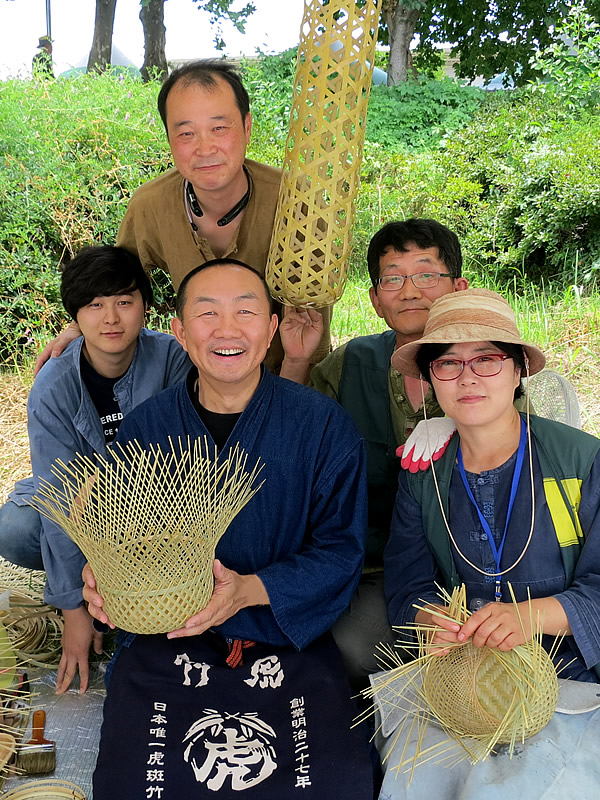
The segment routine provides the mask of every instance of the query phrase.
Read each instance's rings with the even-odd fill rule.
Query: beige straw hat
[[[416,362],[416,356],[422,344],[449,344],[484,341],[491,341],[521,345],[526,352],[529,362],[529,374],[533,375],[541,371],[545,365],[545,356],[539,348],[523,341],[518,330],[514,313],[507,301],[495,292],[484,289],[468,289],[447,294],[439,298],[432,304],[422,338],[416,341],[401,346],[392,354],[391,366],[404,375],[420,379],[421,374]]]

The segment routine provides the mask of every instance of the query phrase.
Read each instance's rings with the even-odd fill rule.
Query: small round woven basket
[[[80,548],[91,566],[109,619],[119,628],[133,633],[150,634],[167,632],[183,625],[188,618],[205,607],[213,592],[212,567],[216,545],[234,518],[260,487],[254,485],[261,465],[246,471],[247,455],[236,446],[227,457],[217,458],[216,451],[209,457],[206,439],[198,439],[192,444],[171,446],[171,451],[164,453],[157,447],[142,448],[134,441],[114,452],[108,460],[98,456],[96,462],[80,456],[68,465],[59,462],[53,469],[57,485],[46,483],[32,502],[39,511],[61,527]]]
[[[442,588],[439,595],[444,608],[437,609],[415,604],[416,609],[429,611],[434,621],[427,624],[416,622],[397,628],[400,635],[394,647],[385,644],[380,647],[380,660],[386,672],[380,673],[371,687],[362,691],[365,698],[376,697],[384,725],[394,724],[394,750],[402,754],[394,769],[410,772],[409,785],[417,767],[432,761],[450,767],[465,759],[475,764],[497,752],[500,744],[512,758],[517,745],[540,731],[547,725],[556,709],[558,698],[558,676],[553,660],[563,638],[557,636],[548,652],[542,645],[543,630],[539,617],[535,619],[531,603],[518,603],[509,582],[511,600],[525,637],[526,624],[533,637],[507,651],[487,647],[475,648],[471,641],[446,645],[431,643],[440,626],[435,621],[437,617],[464,625],[471,615],[464,585],[454,587],[451,594]],[[436,722],[448,737],[432,743],[426,737],[430,722]]]
[[[431,658],[426,668],[423,683],[423,692],[432,714],[444,728],[460,736],[503,743],[521,741],[540,731],[550,720],[556,708],[558,696],[558,681],[555,667],[547,653],[537,640],[532,640],[505,654],[487,647],[475,648],[470,641],[461,647],[454,648],[446,655]]]
[[[281,302],[295,306],[309,305],[324,306],[332,304],[341,297],[347,277],[347,264],[366,126],[366,118],[380,11],[379,4],[374,0],[358,4],[353,0],[306,0],[298,53],[293,102],[279,197],[265,277],[273,296]]]
[[[25,785],[10,791],[2,795],[2,800],[87,800],[85,792],[77,785],[68,781],[56,779],[48,779],[28,783]]]

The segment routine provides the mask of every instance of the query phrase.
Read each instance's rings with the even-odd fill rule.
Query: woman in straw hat
[[[386,769],[380,797],[389,800],[477,800],[523,796],[548,800],[585,800],[596,795],[600,779],[600,688],[597,675],[600,652],[600,441],[578,430],[517,411],[512,403],[522,393],[521,378],[539,372],[546,362],[540,349],[521,340],[509,303],[493,292],[476,288],[443,296],[433,303],[422,339],[398,348],[391,364],[402,373],[429,381],[444,412],[455,421],[457,430],[444,454],[429,471],[413,474],[402,471],[384,569],[391,625],[436,625],[437,656],[450,651],[446,646],[472,639],[473,645],[508,651],[532,637],[538,613],[544,647],[549,651],[557,633],[566,635],[551,652],[562,677],[573,678],[561,688],[557,710],[543,729],[531,739],[493,748],[496,756],[473,764],[449,755],[447,732],[436,726],[409,725],[408,739],[402,738],[412,701],[402,701],[407,687],[394,689],[383,672],[373,677],[375,705],[382,721],[376,741]],[[462,626],[434,614],[440,607],[439,586],[449,591],[464,583],[471,615]],[[427,763],[412,772],[406,758],[412,746]]]
[[[561,677],[596,682],[600,651],[600,440],[578,430],[541,418],[519,414],[512,403],[522,393],[521,378],[541,371],[546,361],[539,348],[522,341],[510,305],[495,292],[472,288],[441,297],[433,304],[422,339],[398,348],[391,364],[402,373],[429,381],[444,412],[456,422],[457,431],[435,469],[417,475],[402,473],[385,564],[386,591],[392,625],[413,623],[442,625],[435,638],[440,644],[472,640],[474,645],[509,650],[532,636],[529,611],[524,613],[530,593],[534,620],[539,617],[545,635],[566,634],[555,659],[562,662]],[[434,607],[440,603],[436,583],[449,589],[464,582],[472,616],[463,626],[439,619],[427,610],[415,611],[414,604]],[[512,601],[509,584],[521,606],[521,616]]]

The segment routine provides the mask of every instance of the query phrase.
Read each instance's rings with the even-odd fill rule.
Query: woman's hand
[[[449,654],[450,650],[447,645],[455,645],[459,643],[458,637],[461,627],[459,623],[446,616],[448,612],[448,608],[441,605],[428,605],[427,607],[418,611],[415,617],[415,622],[421,625],[437,626],[430,631],[429,643],[430,653],[437,656]],[[431,613],[432,611],[440,613]]]
[[[522,602],[518,604],[491,602],[473,614],[462,627],[458,636],[459,642],[466,642],[471,636],[475,647],[493,647],[506,652],[532,639],[537,627],[544,633],[552,635],[570,635],[571,631],[567,616],[560,602],[554,596]]]
[[[462,627],[457,637],[460,642],[466,642],[471,636],[473,645],[478,648],[485,646],[496,648],[502,651],[508,651],[532,638],[532,633],[530,626],[529,610],[526,603],[518,604],[519,612],[513,603],[490,602],[473,614]]]

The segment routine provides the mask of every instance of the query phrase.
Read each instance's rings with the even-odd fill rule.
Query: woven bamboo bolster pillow
[[[216,545],[234,518],[260,487],[254,484],[261,468],[258,462],[251,471],[246,469],[247,454],[236,446],[225,458],[209,452],[205,438],[185,445],[180,441],[164,454],[158,446],[144,449],[135,441],[116,450],[108,460],[98,456],[96,462],[82,456],[67,465],[59,461],[53,468],[57,486],[46,482],[33,502],[37,509],[63,529],[82,551],[92,567],[107,615],[116,626],[130,632],[148,634],[167,632],[183,625],[188,618],[205,607],[213,592],[212,567]]]
[[[335,303],[342,295],[346,280],[355,199],[358,188],[366,123],[366,117],[380,10],[374,0],[367,0],[362,9],[352,0],[306,0],[299,47],[294,95],[279,198],[265,276],[273,296],[281,302],[294,306],[309,305],[323,306]]]

